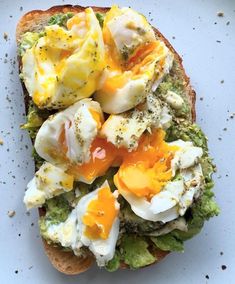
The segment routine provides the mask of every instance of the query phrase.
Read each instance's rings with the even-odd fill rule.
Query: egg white
[[[80,23],[67,30],[63,27],[55,25],[45,27],[45,33],[31,49],[27,49],[22,59],[22,72],[25,85],[35,104],[42,108],[52,108],[56,109],[66,107],[83,98],[91,96],[96,89],[98,80],[104,68],[104,46],[101,29],[98,21],[92,8],[88,8],[73,17],[79,17]]]
[[[144,16],[136,12],[130,8],[125,7],[121,9],[114,5],[108,13],[116,13],[116,16],[111,19],[111,20],[107,22],[107,26],[115,43],[116,48],[120,54],[123,52],[123,49],[134,49],[143,43],[150,42],[155,40],[155,35],[153,30],[149,24]]]
[[[136,149],[138,145],[139,140],[142,134],[147,130],[150,134],[154,129],[161,128],[166,129],[170,127],[172,119],[172,117],[169,112],[169,110],[166,106],[162,106],[159,100],[156,95],[150,93],[147,97],[146,101],[144,105],[142,105],[142,110],[136,109],[120,114],[110,115],[101,128],[100,135],[106,138],[106,139],[117,147],[122,147],[126,148],[131,151]]]
[[[52,153],[56,150],[60,153],[59,137],[64,127],[67,148],[66,157],[70,163],[82,164],[89,161],[90,157],[90,148],[91,144],[98,132],[98,126],[96,121],[89,110],[93,110],[100,114],[101,120],[103,117],[102,111],[98,103],[93,101],[90,99],[83,99],[63,111],[59,112],[53,116],[49,117],[42,125],[37,134],[35,142],[35,149],[40,156],[47,161],[54,164],[58,164],[61,166],[66,167],[67,161],[63,161]]]
[[[53,224],[48,226],[46,234],[49,239],[53,242],[56,243],[60,243],[63,247],[67,247],[72,249],[74,251],[75,255],[79,255],[79,250],[82,246],[82,244],[79,239],[77,229],[77,220],[76,209],[73,209],[66,220],[67,221],[57,224]]]
[[[134,194],[121,188],[118,189],[120,193],[127,201],[130,205],[134,213],[145,220],[154,221],[160,221],[164,223],[174,220],[180,216],[184,215],[186,211],[191,205],[193,203],[193,199],[199,197],[204,183],[202,169],[199,160],[202,155],[202,148],[193,146],[192,142],[185,142],[181,140],[177,140],[168,144],[172,145],[176,145],[180,147],[172,160],[171,165],[173,176],[174,178],[176,170],[179,170],[179,179],[168,182],[160,192],[152,197],[153,198],[149,201],[142,197],[138,197]]]
[[[69,191],[73,189],[73,185],[74,177],[65,173],[62,169],[55,166],[49,163],[45,162],[35,174],[34,178],[28,183],[26,191],[24,197],[24,202],[28,210],[34,207],[39,207],[43,205],[47,199],[49,199],[53,197]]]
[[[104,266],[107,262],[113,258],[115,251],[116,243],[118,238],[119,232],[119,224],[120,222],[118,216],[114,221],[111,230],[107,239],[103,240],[104,239],[91,240],[84,234],[86,226],[82,223],[82,218],[86,212],[89,203],[93,200],[97,198],[98,193],[100,189],[109,185],[106,180],[103,185],[99,188],[92,192],[91,192],[83,197],[81,199],[76,207],[78,220],[77,227],[79,233],[79,237],[80,241],[83,245],[88,247],[92,252],[96,258],[98,266]],[[118,210],[119,208],[119,203],[116,201],[115,205]],[[112,194],[117,198],[117,191]]]
[[[99,89],[96,91],[95,98],[101,105],[104,112],[111,114],[118,114],[133,108],[144,101],[150,90],[155,91],[165,75],[170,71],[173,61],[173,55],[163,42],[156,40],[154,32],[152,28],[143,16],[129,8],[124,8],[120,9],[114,5],[106,16],[108,20],[104,20],[104,28],[106,26],[114,43],[113,47],[119,55],[119,62],[121,66],[126,64],[125,63],[138,47],[143,46],[152,42],[158,43],[158,47],[155,47],[154,54],[140,69],[137,76],[133,71],[133,67],[127,70],[117,70],[109,65],[103,74],[103,78],[101,79]],[[122,73],[130,79],[121,87],[117,87],[115,91],[111,93],[105,89],[104,84],[106,79]],[[125,61],[123,58],[123,53],[125,53]],[[109,54],[105,56],[113,56]],[[163,61],[163,65],[159,64]]]
[[[199,160],[202,156],[203,155],[203,151],[201,147],[197,147],[193,146],[193,143],[189,141],[184,141],[180,139],[169,143],[169,145],[176,146],[180,147],[180,150],[176,152],[175,156],[174,157],[171,162],[171,166],[174,176],[177,169],[185,169],[191,167],[199,162]]]

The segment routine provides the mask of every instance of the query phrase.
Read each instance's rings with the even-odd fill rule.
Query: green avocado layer
[[[62,13],[56,14],[51,17],[48,22],[48,25],[58,25],[64,27],[66,27],[66,24],[68,20],[74,16],[74,13],[70,12],[66,13]]]
[[[107,271],[113,271],[117,270],[120,266],[120,263],[123,262],[128,265],[131,269],[137,269],[144,266],[149,265],[156,261],[156,257],[151,254],[148,248],[149,248],[149,242],[147,241],[142,237],[135,235],[126,234],[122,236],[121,243],[120,242],[119,250],[117,250],[115,255],[113,259],[109,261],[106,267]]]
[[[43,34],[44,33],[31,32],[27,32],[22,36],[20,44],[18,48],[18,54],[22,57],[27,49],[30,49],[38,40]]]

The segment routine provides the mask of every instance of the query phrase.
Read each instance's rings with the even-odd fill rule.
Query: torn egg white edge
[[[158,214],[166,211],[172,208],[177,205],[180,201],[181,196],[182,196],[185,189],[183,180],[181,179],[182,180],[172,181],[168,182],[160,192],[152,197],[151,202],[150,209],[154,214]]]
[[[27,185],[23,200],[26,206],[27,210],[31,209],[35,207],[40,207],[44,204],[46,200],[59,195],[63,193],[65,193],[73,189],[74,188],[66,188],[60,185],[60,180],[59,179],[60,175],[63,171],[62,169],[54,166],[55,165],[50,164],[46,161],[35,174],[33,178]],[[51,174],[56,176],[55,181],[50,177],[48,180],[49,185],[46,182],[45,186],[43,182],[45,180],[46,176],[46,172],[44,172],[45,167],[47,170],[49,165],[51,167],[49,168],[53,171]],[[64,181],[62,180],[61,180],[62,183]],[[66,175],[65,178],[67,178]]]
[[[109,185],[107,181],[105,181],[102,186],[94,191],[87,194],[81,198],[75,208],[71,212],[65,222],[57,224],[48,225],[47,236],[52,242],[59,243],[64,247],[69,247],[74,251],[75,255],[79,255],[79,250],[82,246],[86,246],[95,255],[98,266],[104,266],[107,262],[113,258],[115,251],[116,244],[119,234],[119,226],[120,222],[117,216],[114,221],[108,238],[105,240],[97,239],[99,240],[90,240],[84,235],[85,227],[82,221],[82,217],[84,216],[87,207],[89,203],[97,198],[97,195],[100,189]],[[119,210],[119,204],[116,199],[115,204],[116,209]],[[117,191],[112,193],[117,200],[118,195]]]
[[[173,175],[174,176],[178,168],[179,169],[185,169],[193,166],[198,163],[203,154],[203,151],[201,147],[197,147],[193,146],[193,143],[189,141],[184,141],[180,139],[169,143],[167,143],[171,146],[178,146],[180,149],[175,153],[174,157],[171,162],[171,167]]]
[[[97,240],[91,240],[84,235],[85,227],[82,221],[82,218],[85,214],[88,203],[97,198],[97,195],[100,189],[109,185],[106,180],[101,187],[90,193],[81,198],[79,202],[76,207],[77,217],[78,222],[77,225],[77,229],[79,236],[80,242],[85,246],[89,247],[90,251],[95,255],[98,266],[104,266],[107,262],[113,258],[115,251],[116,243],[118,238],[119,232],[119,222],[120,224],[119,218],[116,217],[111,229],[109,236],[106,240],[99,239]],[[116,199],[115,203],[115,207],[119,210],[119,204]],[[118,193],[116,190],[113,194],[117,199]]]
[[[39,169],[35,174],[36,181],[36,185],[39,190],[44,190],[46,194],[46,198],[50,198],[53,193],[62,190],[65,192],[67,192],[73,189],[73,185],[71,188],[66,182],[68,178],[73,179],[73,176],[66,173],[65,170],[59,167],[53,165],[47,162],[44,162]],[[62,186],[63,182],[65,185]]]
[[[145,17],[139,13],[129,8],[124,7],[119,10],[121,10],[121,14],[112,18],[108,23],[107,21],[107,26],[114,41],[117,49],[120,54],[124,47],[131,48],[135,48],[141,44],[143,44],[146,42],[150,42],[155,40],[155,35],[153,30],[151,26],[147,21]],[[135,24],[139,25],[134,28],[128,28],[129,23]],[[137,32],[138,28],[145,32],[141,35]]]
[[[122,87],[117,89],[112,95],[102,90],[96,92],[94,96],[95,100],[99,102],[104,112],[110,114],[117,114],[122,113],[135,107],[139,104],[143,102],[147,95],[146,88],[147,83],[148,85],[148,76],[144,75],[140,78],[129,81]]]
[[[138,141],[143,133],[148,127],[149,123],[147,116],[143,116],[142,122],[139,121],[138,116],[141,113],[137,110],[134,110],[131,117],[126,117],[121,114],[115,115],[111,115],[105,123],[102,128],[100,133],[102,136],[107,138],[107,141],[113,143],[117,147],[124,147],[132,151],[132,150],[136,149],[138,145]],[[117,137],[121,138],[119,143],[116,142],[118,141]]]
[[[118,147],[124,147],[131,151],[135,150],[138,146],[138,142],[142,134],[147,130],[151,134],[152,129],[163,128],[164,130],[170,127],[172,121],[172,117],[169,112],[169,109],[165,106],[161,107],[158,102],[158,98],[154,94],[150,93],[147,98],[144,110],[140,111],[136,109],[132,112],[132,117],[126,117],[122,114],[117,114],[113,115],[106,121],[101,130],[100,133],[103,137],[106,137],[108,141]],[[121,137],[121,141],[117,145],[117,137]],[[141,123],[139,117],[139,116],[143,113]],[[151,112],[148,111],[151,110]]]
[[[41,190],[37,189],[36,182],[36,178],[34,177],[28,184],[24,195],[23,202],[25,203],[27,210],[31,209],[31,208],[43,206],[41,205],[44,204],[46,199],[45,192],[44,192]]]
[[[79,250],[82,246],[82,244],[79,239],[77,231],[77,214],[76,209],[73,209],[66,220],[67,221],[57,224],[48,225],[47,230],[47,236],[52,242],[59,243],[64,247],[70,248],[74,251],[75,255],[79,255]]]
[[[184,215],[186,211],[191,205],[194,198],[198,198],[201,190],[203,186],[203,175],[201,166],[202,165],[198,164],[186,170],[181,170],[180,173],[183,180],[172,181],[168,182],[161,192],[157,194],[152,198],[150,202],[144,198],[136,197],[133,193],[120,189],[119,188],[120,193],[127,201],[130,205],[134,213],[143,219],[156,222],[156,221],[160,221],[164,223],[171,221],[179,217]],[[190,182],[194,181],[196,184],[196,186],[186,186]],[[190,172],[191,174],[191,180],[188,179]]]
[[[166,54],[165,61],[162,74],[161,75],[161,76],[156,79],[153,80],[152,86],[151,88],[152,92],[155,92],[163,80],[166,74],[167,75],[169,73],[173,65],[174,58],[174,54],[165,46],[164,45]]]
[[[177,218],[178,216],[178,211],[176,206],[174,206],[170,209],[164,212],[158,213],[159,214],[154,214],[151,209],[150,211],[151,203],[144,198],[137,197],[137,196],[130,192],[128,192],[124,190],[119,189],[120,193],[126,200],[130,205],[132,210],[135,214],[143,219],[155,222],[160,221],[164,223],[168,222]]]
[[[92,101],[92,99],[83,99],[64,110],[54,115],[49,117],[42,125],[37,133],[34,146],[36,151],[40,157],[53,164],[57,165],[59,163],[53,159],[48,153],[48,149],[58,149],[58,140],[62,130],[63,125],[68,126],[70,121],[74,121],[74,117],[77,111],[84,105],[87,109],[92,108],[96,111],[100,113],[100,114],[103,119],[103,114],[100,106],[98,102]],[[88,158],[91,141],[89,141],[86,151],[75,151],[72,156],[67,151],[68,158],[74,160],[79,160],[83,162],[88,159]],[[67,129],[66,139],[74,138],[75,134],[73,135],[70,133],[77,131],[73,124],[72,130]],[[76,138],[72,143],[70,143],[73,148],[78,148],[74,146],[79,146]],[[98,132],[94,131],[93,136],[92,134],[92,142]],[[92,126],[95,122],[97,128],[97,124],[92,117],[89,121],[93,121]],[[48,133],[50,133],[50,137],[48,140]],[[48,148],[46,153],[45,148]],[[78,147],[79,150],[82,147]]]

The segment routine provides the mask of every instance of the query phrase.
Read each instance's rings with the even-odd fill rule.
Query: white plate
[[[61,274],[54,270],[44,254],[37,226],[37,214],[36,210],[27,215],[22,200],[26,183],[33,175],[33,162],[31,156],[31,145],[27,133],[19,129],[19,125],[24,122],[24,106],[21,86],[19,81],[16,61],[15,29],[17,21],[26,12],[33,9],[44,9],[57,4],[64,4],[64,1],[19,1],[0,0],[1,17],[0,34],[1,65],[0,80],[0,137],[5,142],[0,148],[0,192],[1,196],[0,207],[0,261],[1,265],[0,274],[0,283],[34,283],[52,284],[69,283],[87,283],[91,284],[118,283],[126,282],[130,284],[151,283],[234,283],[235,267],[235,251],[234,247],[235,225],[234,187],[235,147],[235,116],[233,120],[229,117],[235,110],[235,1],[182,1],[114,1],[122,6],[129,5],[146,15],[151,22],[168,38],[175,48],[183,57],[186,70],[197,93],[197,120],[209,137],[209,142],[211,153],[218,167],[218,172],[215,176],[215,192],[222,211],[221,215],[206,224],[201,234],[191,240],[186,242],[184,255],[173,253],[158,265],[136,271],[120,271],[112,274],[94,267],[90,271],[75,277],[69,277]],[[113,1],[80,1],[80,5],[99,4],[105,6],[111,5]],[[16,215],[12,218],[8,218],[7,210],[16,210]],[[217,17],[217,11],[224,11],[224,17]],[[9,38],[6,42],[3,37],[5,31]],[[221,265],[226,265],[227,269],[222,270]],[[206,275],[210,276],[208,281]]]

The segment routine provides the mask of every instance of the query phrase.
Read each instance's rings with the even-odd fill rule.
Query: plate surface
[[[183,58],[186,71],[197,93],[197,121],[208,135],[211,154],[214,158],[218,168],[218,172],[215,176],[215,192],[222,211],[219,217],[207,222],[201,234],[186,243],[184,255],[173,253],[158,265],[136,271],[119,271],[112,274],[94,267],[80,276],[70,277],[61,274],[54,270],[44,253],[38,231],[36,209],[27,214],[22,200],[26,185],[33,175],[33,162],[31,156],[31,144],[27,133],[19,129],[20,124],[25,121],[22,90],[20,85],[16,60],[15,29],[17,21],[25,12],[35,9],[45,9],[65,2],[50,0],[46,1],[0,0],[1,21],[0,30],[0,62],[1,66],[0,79],[0,138],[4,141],[0,147],[0,192],[1,196],[0,209],[0,244],[1,260],[0,283],[48,284],[75,283],[85,284],[112,283],[146,284],[155,283],[234,283],[235,267],[235,251],[234,247],[235,225],[234,189],[235,140],[235,1],[231,0],[197,1],[182,0],[174,1],[114,1],[121,6],[130,6],[146,15],[150,22],[159,29],[170,41]],[[113,1],[79,1],[80,5],[92,5],[110,6]],[[16,214],[11,219],[7,214],[9,210],[15,210]],[[224,12],[224,17],[218,17],[217,12]],[[77,0],[69,3],[78,3]]]

